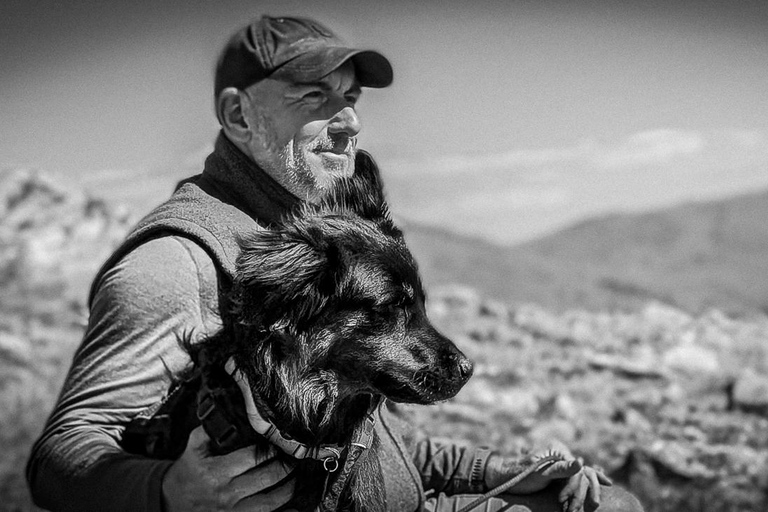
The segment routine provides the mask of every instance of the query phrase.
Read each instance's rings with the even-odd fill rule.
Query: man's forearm
[[[425,489],[449,494],[484,492],[486,488],[485,481],[485,475],[488,459],[492,452],[486,448],[480,448],[449,443],[443,443],[427,438],[416,443],[414,450],[414,462],[422,477],[422,481]]]
[[[90,511],[161,512],[162,508],[161,486],[163,477],[172,461],[154,460],[125,453],[107,436],[101,437],[99,433],[82,429],[78,431],[51,436],[35,446],[28,467],[28,480],[32,494],[37,505],[53,512],[60,511],[86,512]]]

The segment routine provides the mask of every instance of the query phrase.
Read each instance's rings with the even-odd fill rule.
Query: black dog
[[[401,232],[391,221],[382,193],[377,168],[370,158],[359,158],[355,178],[343,180],[320,205],[307,205],[274,228],[245,235],[231,296],[232,307],[223,316],[223,329],[209,340],[188,348],[202,375],[203,389],[232,389],[230,375],[239,385],[239,392],[222,407],[221,392],[203,393],[198,405],[198,414],[214,442],[213,452],[225,452],[247,444],[272,442],[297,459],[295,497],[289,508],[368,511],[384,510],[382,474],[376,453],[378,446],[373,424],[374,412],[384,398],[397,402],[428,404],[454,396],[471,375],[472,365],[450,340],[438,333],[426,318],[422,286],[414,260],[406,246]]]

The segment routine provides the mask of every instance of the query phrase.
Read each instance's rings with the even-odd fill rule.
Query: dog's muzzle
[[[416,390],[428,401],[446,400],[454,396],[469,379],[473,372],[473,363],[459,352],[451,352],[442,357],[441,361],[434,367],[423,368],[414,373],[413,384]]]

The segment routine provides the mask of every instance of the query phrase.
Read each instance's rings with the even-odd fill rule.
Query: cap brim
[[[354,64],[356,77],[362,87],[381,88],[389,86],[393,80],[393,69],[387,58],[378,52],[370,50],[358,50],[342,47],[326,47],[312,52],[304,53],[286,63],[272,73],[271,78],[286,80],[297,83],[308,83],[316,81],[332,72],[350,59]]]

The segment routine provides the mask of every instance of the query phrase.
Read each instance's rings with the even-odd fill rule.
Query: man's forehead
[[[294,88],[296,89],[310,87],[319,87],[330,90],[342,90],[346,92],[353,90],[360,90],[361,87],[355,73],[352,63],[348,61],[344,65],[325,76],[313,81],[303,82],[295,82],[289,83],[289,88]]]

